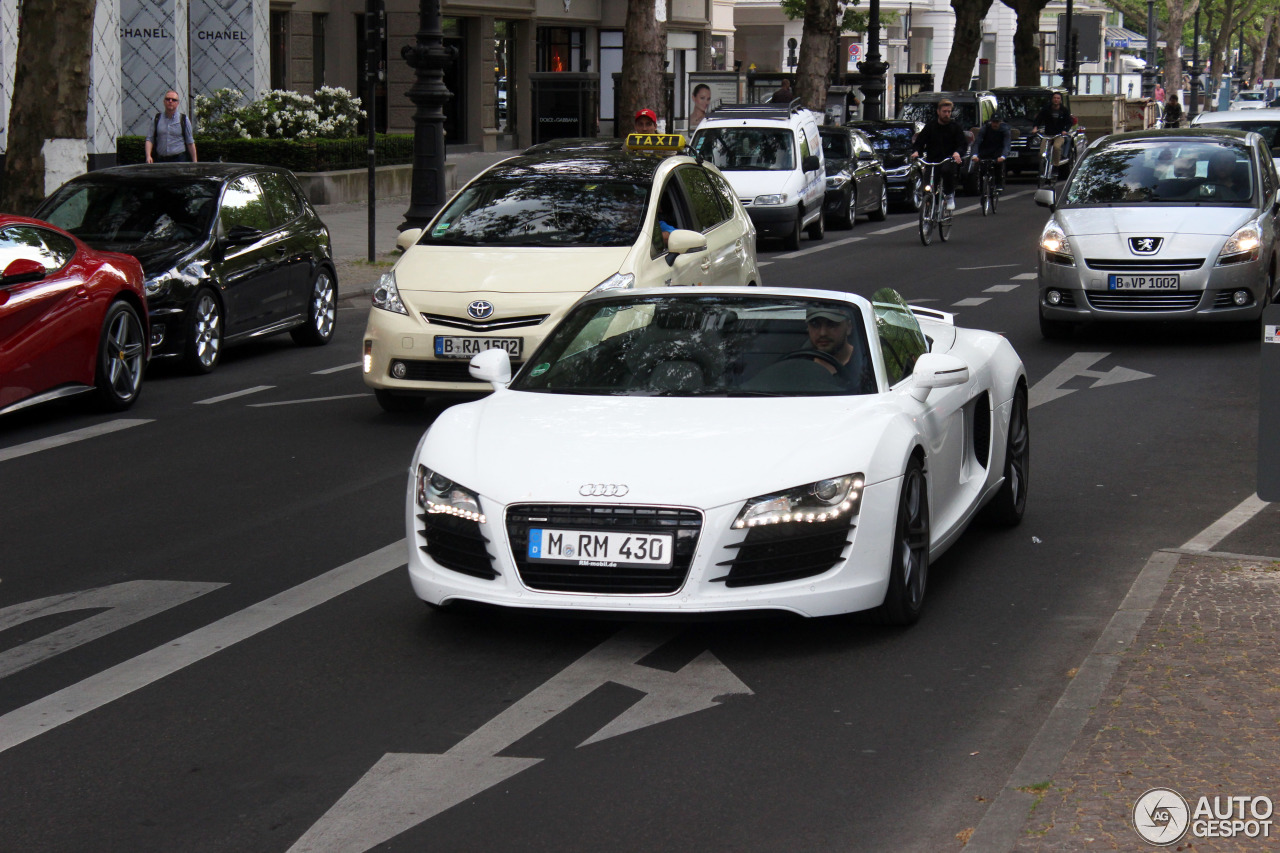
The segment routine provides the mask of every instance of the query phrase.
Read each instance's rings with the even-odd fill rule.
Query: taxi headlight
[[[849,182],[849,176],[846,174],[837,174],[826,177],[826,187],[830,189],[837,189],[841,188]]]
[[[372,297],[372,304],[376,308],[408,316],[409,313],[403,303],[399,294],[394,270],[382,275]]]
[[[628,290],[633,288],[635,279],[634,275],[630,273],[615,273],[597,285],[589,292],[594,293],[617,290]]]
[[[1225,265],[1250,261],[1258,259],[1261,240],[1261,230],[1257,222],[1250,222],[1240,228],[1227,240],[1222,249],[1217,260],[1217,265]]]
[[[415,489],[415,498],[418,506],[428,513],[453,515],[482,524],[486,523],[486,517],[480,510],[478,494],[454,482],[445,476],[419,464],[417,470]]]
[[[1040,240],[1040,246],[1047,252],[1070,258],[1073,256],[1070,244],[1064,231],[1052,218],[1044,227]]]
[[[761,195],[754,198],[753,204],[761,206],[774,205],[781,205],[787,203],[788,195],[785,193],[779,194]]]
[[[736,529],[783,523],[804,523],[823,522],[858,513],[865,479],[860,472],[846,475],[822,480],[777,493],[759,496],[746,502],[732,526]]]

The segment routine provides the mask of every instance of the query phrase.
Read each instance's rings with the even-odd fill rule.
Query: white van
[[[799,249],[801,230],[807,230],[812,239],[818,240],[824,237],[823,210],[825,175],[822,147],[815,115],[795,101],[790,104],[761,104],[722,105],[711,111],[696,130],[691,146],[695,155],[714,164],[725,175],[754,224],[759,238],[782,238],[787,249]]]

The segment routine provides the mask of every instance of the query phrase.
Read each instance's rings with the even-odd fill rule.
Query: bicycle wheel
[[[939,204],[937,230],[942,242],[948,242],[952,223],[952,213],[945,209],[945,205]]]
[[[992,191],[991,179],[989,175],[983,174],[980,179],[980,204],[983,216],[988,216],[992,211],[992,204],[993,200]]]
[[[922,244],[928,246],[932,240],[935,214],[934,210],[937,200],[936,194],[927,190],[923,195],[919,213],[919,233]]]

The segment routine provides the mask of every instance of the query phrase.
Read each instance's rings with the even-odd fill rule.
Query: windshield
[[[1207,122],[1196,126],[1211,129],[1224,128],[1255,132],[1261,136],[1268,146],[1274,158],[1276,155],[1277,131],[1280,130],[1280,121],[1271,120],[1246,119],[1242,118],[1236,120]]]
[[[1171,139],[1112,145],[1090,153],[1074,174],[1064,193],[1064,205],[1127,204],[1164,203],[1186,205],[1248,205],[1253,194],[1253,172],[1247,147],[1227,143]]]
[[[936,119],[937,111],[937,102],[919,102],[904,104],[898,119],[923,123]],[[978,123],[976,116],[975,105],[971,103],[955,103],[953,107],[952,120],[958,123],[961,128],[967,130],[975,127]]]
[[[696,133],[692,146],[694,151],[723,171],[790,171],[796,167],[795,148],[792,132],[788,129],[745,127],[718,127],[707,129],[701,129]]]
[[[483,180],[464,189],[449,205],[419,241],[423,245],[557,246],[628,246],[636,243],[646,214],[649,187],[636,183],[554,177],[516,180]]]
[[[878,150],[898,149],[911,146],[915,132],[914,127],[905,126],[901,127],[895,127],[873,128],[862,128],[863,132],[867,135],[873,147]]]
[[[695,296],[638,296],[585,302],[557,326],[512,383],[512,389],[548,393],[623,396],[804,397],[875,393],[876,384],[861,311],[847,302],[783,297]],[[835,355],[824,359],[819,347]]]
[[[1006,121],[1019,120],[1034,124],[1041,109],[1048,105],[1050,101],[1051,93],[1045,93],[1009,94],[997,93],[997,100],[998,106]]]
[[[93,246],[127,246],[145,243],[170,243],[202,240],[210,232],[217,204],[218,184],[210,181],[126,185],[113,182],[102,183],[79,181],[62,186],[42,207],[40,218],[66,230]]]
[[[1261,101],[1265,100],[1265,93],[1261,92],[1241,92],[1237,95],[1236,100],[1243,101]]]

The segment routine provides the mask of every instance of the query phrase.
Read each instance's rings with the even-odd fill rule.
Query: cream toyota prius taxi
[[[363,377],[387,411],[411,411],[421,406],[431,391],[489,391],[489,385],[469,378],[470,357],[495,347],[507,351],[514,365],[521,364],[576,301],[589,292],[675,286],[744,286],[761,284],[755,253],[756,231],[733,190],[715,167],[685,154],[681,136],[631,136],[625,149],[541,153],[514,157],[491,167],[461,189],[423,231],[405,231],[398,242],[407,250],[376,289],[363,343]]]

